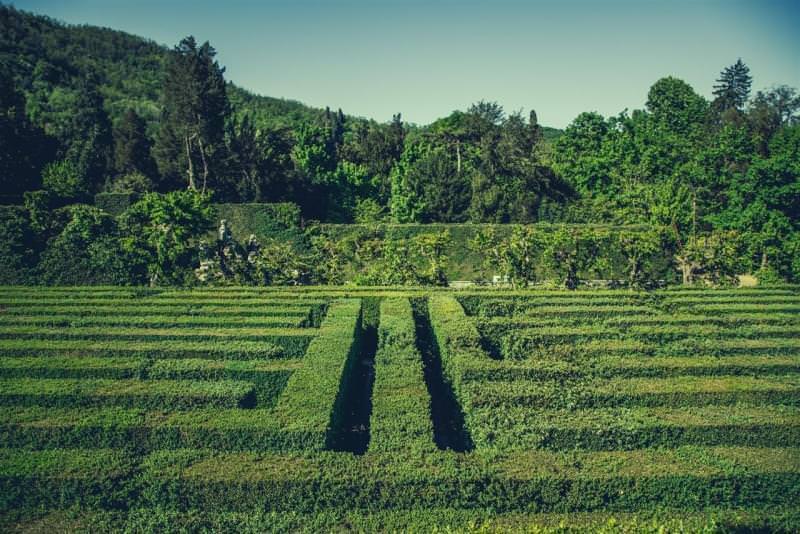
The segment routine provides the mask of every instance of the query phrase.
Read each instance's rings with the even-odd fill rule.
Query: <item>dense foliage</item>
[[[649,89],[645,109],[606,118],[596,113],[582,113],[560,134],[540,125],[535,112],[507,114],[497,103],[482,101],[423,127],[404,124],[399,113],[383,124],[346,115],[340,110],[315,110],[299,104],[250,95],[225,80],[212,45],[187,37],[171,50],[133,36],[107,29],[69,26],[0,5],[0,62],[0,182],[6,202],[21,203],[24,193],[33,223],[51,210],[104,195],[197,190],[217,202],[291,202],[299,206],[303,221],[378,223],[537,223],[642,224],[652,226],[657,235],[590,239],[558,233],[546,243],[485,241],[497,273],[516,284],[535,281],[526,248],[539,248],[543,259],[566,270],[558,276],[568,288],[576,285],[604,239],[621,247],[629,262],[628,283],[641,286],[649,283],[644,262],[658,243],[671,253],[684,281],[725,281],[734,273],[757,272],[762,280],[795,279],[800,275],[800,97],[794,88],[780,86],[751,95],[752,78],[743,60],[721,71],[709,102],[684,81],[670,76],[659,80]],[[445,283],[436,266],[397,263],[410,249],[427,258],[441,245],[429,243],[388,243],[366,260],[388,266],[362,275],[365,283]],[[330,274],[320,279],[333,282],[342,276]]]

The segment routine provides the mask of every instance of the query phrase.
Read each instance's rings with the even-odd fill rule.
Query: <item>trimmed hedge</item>
[[[225,512],[202,510],[175,511],[162,508],[139,508],[126,513],[96,510],[72,511],[50,513],[43,522],[38,517],[7,521],[9,531],[25,530],[28,525],[39,526],[43,523],[56,532],[237,532],[282,534],[286,532],[468,532],[532,532],[544,534],[563,534],[567,532],[645,532],[655,534],[665,532],[710,532],[718,530],[734,532],[795,532],[800,524],[800,512],[789,506],[778,507],[713,507],[698,511],[675,509],[660,509],[610,513],[590,512],[563,514],[497,513],[484,509],[460,509],[446,508],[372,511],[356,510],[349,511],[329,510],[310,514],[287,511]]]
[[[778,353],[786,355],[800,354],[800,338],[774,338],[706,339],[694,337],[663,343],[655,343],[633,338],[574,340],[570,342],[542,344],[539,336],[509,335],[500,337],[500,345],[490,336],[484,338],[486,348],[495,356],[515,360],[550,358],[556,357],[566,359],[601,356],[627,356],[632,357],[659,356],[678,356],[694,354],[705,356],[725,356],[749,354],[756,356]]]
[[[673,450],[652,450],[574,453],[565,454],[542,451],[525,451],[505,455],[477,456],[456,464],[454,455],[440,453],[420,459],[379,456],[357,457],[325,452],[311,456],[261,453],[215,453],[195,450],[161,451],[149,455],[142,464],[142,476],[125,479],[132,467],[124,455],[105,450],[27,451],[16,449],[0,451],[0,510],[42,506],[63,507],[76,503],[110,507],[126,497],[131,507],[148,506],[180,510],[198,509],[239,511],[280,510],[311,512],[327,509],[489,508],[496,512],[568,512],[602,510],[606,512],[650,509],[656,506],[700,510],[707,506],[770,506],[793,505],[800,488],[800,450],[791,448],[683,447]]]
[[[671,450],[648,449],[635,451],[579,452],[521,451],[516,453],[461,455],[441,452],[423,456],[369,453],[363,457],[321,452],[314,455],[218,454],[202,451],[162,451],[149,455],[143,464],[143,503],[177,509],[220,509],[238,511],[281,510],[312,512],[328,509],[469,508],[490,508],[496,512],[520,511],[525,512],[617,511],[675,506],[695,510],[711,505],[788,505],[794,503],[800,487],[800,450],[795,448],[681,447]]]
[[[176,306],[193,307],[199,305],[203,307],[234,305],[241,308],[262,307],[275,307],[288,308],[305,307],[313,305],[322,305],[326,302],[315,298],[303,299],[292,296],[285,299],[276,299],[275,297],[241,298],[237,295],[232,295],[226,298],[198,296],[194,298],[188,298],[182,295],[175,298],[139,298],[134,296],[129,298],[88,297],[84,296],[68,298],[61,296],[23,296],[0,297],[0,306],[54,306],[67,309],[74,307],[98,305],[109,306],[119,305],[129,307],[151,308],[155,309],[165,306]]]
[[[508,406],[525,406],[535,408],[572,408],[665,406],[676,407],[693,405],[751,403],[800,405],[800,375],[789,374],[776,376],[762,377],[734,376],[706,377],[687,376],[664,378],[617,378],[578,382],[570,384],[559,381],[498,381],[485,383],[472,398],[473,406],[502,408]]]
[[[472,415],[473,399],[480,384],[467,380],[466,375],[469,369],[479,366],[491,361],[481,346],[481,339],[472,319],[467,317],[461,304],[455,298],[448,296],[431,296],[428,303],[430,321],[434,339],[437,346],[441,360],[443,379],[451,388],[464,414],[465,429],[471,436],[475,430],[476,424]]]
[[[425,382],[422,359],[416,345],[416,334],[411,302],[406,298],[387,298],[380,302],[380,323],[378,329],[378,346],[375,358],[375,379],[373,387],[372,413],[370,420],[369,452],[393,452],[404,451],[416,455],[432,452],[436,450],[430,410],[430,396]]]
[[[344,299],[332,302],[319,329],[319,333],[311,342],[306,351],[302,366],[293,373],[278,400],[275,410],[276,417],[286,429],[292,432],[305,435],[308,449],[323,450],[332,439],[332,430],[339,427],[339,420],[343,415],[341,406],[340,385],[342,389],[351,368],[355,364],[360,352],[361,333],[361,302],[355,299]]]
[[[292,373],[302,366],[302,360],[220,360],[194,359],[168,359],[166,360],[156,360],[147,370],[147,377],[154,379],[211,380],[230,380],[245,381],[253,384],[256,391],[257,407],[273,406],[286,385]]]
[[[791,356],[778,354],[757,356],[738,355],[722,358],[715,356],[668,356],[633,358],[627,355],[586,357],[577,360],[553,358],[531,359],[521,361],[484,359],[464,364],[461,379],[476,382],[522,380],[530,381],[602,378],[627,378],[695,376],[744,375],[758,376],[800,373],[800,355]]]
[[[7,378],[20,377],[39,378],[142,378],[146,375],[151,360],[139,358],[121,358],[61,357],[55,356],[46,358],[38,357],[15,357],[5,356],[0,359],[0,377]]]
[[[34,406],[30,407],[0,407],[0,439],[6,446],[32,448],[122,448],[142,453],[165,449],[197,448],[225,451],[286,451],[306,449],[309,445],[307,433],[288,430],[279,423],[271,410],[259,408],[252,409],[198,408],[186,411],[144,411],[140,409],[107,406],[101,407],[59,408]]]
[[[40,379],[17,378],[0,380],[0,406],[39,406],[62,407],[102,405],[113,405],[146,408],[159,408],[168,407],[180,409],[208,406],[251,408],[255,405],[256,396],[253,384],[229,380],[211,382],[159,380],[65,379]]]
[[[272,307],[207,306],[197,305],[183,305],[150,307],[140,306],[88,305],[84,306],[66,307],[58,305],[47,306],[31,305],[32,306],[4,308],[3,315],[40,316],[62,315],[67,314],[76,318],[89,317],[123,316],[128,317],[153,317],[157,316],[178,317],[201,317],[218,318],[222,321],[235,320],[240,317],[271,317],[308,316],[309,312],[306,307],[288,307],[283,305]]]
[[[785,406],[761,406],[734,405],[668,408],[598,408],[583,410],[533,410],[522,407],[507,406],[502,409],[479,409],[473,414],[479,430],[476,440],[483,446],[504,450],[546,449],[557,450],[630,450],[651,447],[673,447],[687,445],[800,446],[800,408]]]
[[[186,315],[182,316],[156,315],[127,316],[123,315],[104,315],[84,317],[78,317],[69,314],[55,315],[0,315],[0,326],[25,326],[35,325],[45,327],[96,327],[100,326],[117,327],[178,328],[197,328],[238,329],[244,327],[265,329],[288,328],[298,328],[303,327],[310,323],[310,314],[300,312],[293,315],[286,315],[279,317],[247,317],[225,316],[221,317],[213,315],[205,316]]]
[[[0,333],[0,340],[81,340],[105,342],[110,341],[132,341],[136,342],[159,341],[185,341],[189,342],[212,341],[216,343],[255,342],[263,342],[283,347],[287,353],[300,354],[304,351],[315,331],[308,329],[266,329],[253,327],[203,328],[158,328],[127,326],[115,327],[72,326],[64,328],[56,328],[26,325],[5,325]]]
[[[311,336],[292,336],[289,347],[284,347],[262,342],[250,341],[218,341],[212,344],[200,341],[133,341],[121,343],[120,340],[113,341],[67,340],[38,340],[0,339],[0,353],[12,356],[78,356],[101,357],[184,358],[223,359],[239,360],[302,357]]]
[[[35,451],[12,449],[0,449],[0,511],[6,513],[27,508],[48,508],[57,509],[77,505],[87,507],[124,508],[134,501],[135,494],[134,487],[135,460],[125,451],[97,449],[91,450],[57,450]]]

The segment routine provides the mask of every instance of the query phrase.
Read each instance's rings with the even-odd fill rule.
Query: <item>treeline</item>
[[[187,36],[172,51],[120,32],[87,27],[69,27],[0,6],[3,69],[0,73],[0,186],[3,194],[23,199],[31,218],[76,203],[90,203],[97,192],[165,193],[189,189],[218,202],[294,202],[300,207],[304,219],[332,222],[428,222],[645,224],[668,232],[676,250],[691,251],[680,269],[696,270],[713,255],[709,243],[736,250],[738,269],[791,280],[800,277],[800,98],[794,88],[780,86],[751,95],[751,76],[741,60],[721,71],[710,102],[678,78],[659,79],[649,90],[645,109],[606,118],[596,113],[583,113],[559,136],[538,124],[536,114],[506,113],[497,103],[482,101],[422,128],[403,123],[400,113],[384,124],[347,116],[340,110],[313,110],[297,104],[248,95],[226,81],[212,46]]]

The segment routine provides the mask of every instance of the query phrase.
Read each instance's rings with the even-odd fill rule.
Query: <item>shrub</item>
[[[123,231],[122,248],[136,261],[145,265],[150,285],[167,284],[184,284],[190,279],[191,273],[197,261],[196,253],[200,239],[211,226],[212,211],[208,196],[192,191],[176,191],[165,195],[150,193],[146,195],[123,214],[120,223]]]
[[[42,177],[43,181],[43,187],[48,191],[64,199],[75,200],[83,200],[87,198],[91,190],[91,185],[87,177],[76,164],[66,158],[65,160],[53,162],[49,164],[44,168]]]

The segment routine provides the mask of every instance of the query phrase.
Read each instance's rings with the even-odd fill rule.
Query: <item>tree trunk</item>
[[[188,190],[196,190],[196,187],[194,177],[194,171],[192,159],[191,155],[190,142],[190,136],[185,136],[185,147],[188,164],[187,175],[188,173]]]
[[[205,155],[204,145],[201,136],[198,136],[198,142],[200,150],[202,165],[203,163],[203,183],[202,192],[205,193],[207,185],[207,180],[209,172],[207,161]]]
[[[457,140],[456,143],[457,163],[457,174],[461,175],[461,158],[460,145],[460,141]]]
[[[766,251],[762,251],[761,264],[761,268],[762,270],[767,268],[768,264],[768,257]]]

